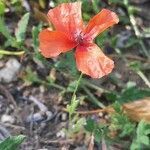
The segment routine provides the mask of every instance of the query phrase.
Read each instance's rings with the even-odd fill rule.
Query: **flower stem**
[[[71,100],[71,104],[75,103],[74,102],[72,102],[76,100],[75,96],[76,98],[76,93],[78,89],[80,82],[82,78],[83,74],[81,73],[77,81],[73,94]],[[72,123],[71,124],[72,121],[72,115],[73,114],[69,113],[69,127]]]
[[[81,73],[79,77],[75,88],[72,96],[71,101],[75,99],[74,98],[78,89],[80,82],[82,78],[83,74]]]

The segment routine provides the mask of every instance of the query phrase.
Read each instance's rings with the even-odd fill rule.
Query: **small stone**
[[[4,66],[1,70],[0,68],[0,82],[9,83],[16,80],[17,75],[21,66],[21,65],[16,59],[12,58],[10,59],[6,62],[5,67]]]
[[[0,61],[0,67],[1,69],[4,65],[4,62],[2,61]]]
[[[105,118],[107,121],[110,117],[107,115],[105,115],[104,119]]]
[[[124,48],[126,44],[127,44],[131,36],[131,31],[129,30],[125,30],[127,31],[123,31],[118,34],[117,37],[118,40],[117,41],[116,47],[119,48]]]
[[[56,136],[59,138],[64,138],[65,136],[65,132],[62,130],[60,130],[60,131],[56,133]]]
[[[40,92],[43,93],[45,92],[45,87],[41,85],[40,88]]]
[[[44,119],[44,117],[41,112],[38,112],[34,114],[30,114],[27,118],[26,121],[27,123],[36,122],[42,122]]]
[[[51,7],[55,7],[55,3],[52,1],[50,1],[49,6]]]
[[[15,121],[14,117],[13,117],[9,115],[4,114],[3,116],[2,114],[1,121],[3,123],[8,123],[13,124]]]
[[[62,121],[66,121],[67,119],[67,113],[62,113],[61,118]]]
[[[80,146],[82,147],[78,147],[73,150],[87,150],[86,146]]]
[[[103,113],[101,111],[98,115],[101,117],[103,117]]]
[[[11,135],[7,129],[3,126],[0,125],[0,141],[2,141],[11,136]]]

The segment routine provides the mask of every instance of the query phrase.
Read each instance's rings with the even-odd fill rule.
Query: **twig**
[[[114,111],[115,110],[111,107],[105,107],[107,108],[93,110],[83,111],[77,111],[74,113],[81,115],[91,115],[101,113],[113,113]],[[59,110],[66,112],[68,112],[66,108],[60,108]]]
[[[13,97],[7,89],[2,85],[0,85],[0,90],[2,94],[4,94],[9,102],[10,103],[12,103],[16,108],[17,106],[17,104]]]
[[[102,109],[91,110],[89,111],[77,111],[76,113],[80,115],[91,115],[101,113],[105,113],[105,112],[109,113],[114,112],[112,108],[107,108],[109,107]]]
[[[74,142],[74,140],[73,139],[59,140],[51,140],[41,139],[40,142],[46,144],[61,144],[59,145],[68,144],[73,144]]]
[[[88,150],[93,150],[94,148],[94,135],[92,133],[90,141],[88,148]]]
[[[7,129],[2,125],[0,123],[0,141],[1,141],[11,136],[11,135]]]
[[[8,123],[0,123],[0,125],[7,126],[5,127],[13,128],[18,130],[25,131],[26,130],[25,127],[12,124]]]
[[[14,111],[16,112],[17,116],[16,116],[21,123],[23,123],[22,117],[20,116],[20,112],[19,112],[17,104],[10,92],[2,85],[0,85],[0,91],[3,92],[1,93],[5,95],[9,103],[12,103],[14,105],[15,109]]]
[[[88,90],[89,89],[84,86],[82,86],[83,89],[90,98],[89,101],[90,99],[90,103],[91,102],[102,108],[106,108],[105,107],[101,102],[97,100],[95,96]]]
[[[48,108],[42,103],[35,98],[36,97],[30,96],[29,99],[30,100],[36,104],[40,110],[40,111],[44,112],[48,111]]]
[[[107,146],[104,138],[102,140],[102,145],[101,143],[102,147],[102,150],[107,150]]]

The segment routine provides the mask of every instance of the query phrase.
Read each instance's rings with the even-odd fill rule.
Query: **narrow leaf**
[[[15,37],[16,35],[17,42],[22,42],[25,38],[25,34],[27,27],[29,19],[30,13],[26,13],[21,19],[18,23],[18,27],[15,32]]]
[[[9,29],[8,28],[6,25],[3,17],[0,17],[0,33],[4,35],[2,36],[6,36],[4,37],[8,39],[6,40],[12,40],[13,38],[10,33]]]
[[[24,54],[24,51],[13,51],[1,50],[0,48],[0,55],[15,55],[19,56]]]
[[[0,150],[17,150],[17,147],[24,141],[25,137],[24,135],[20,135],[18,136],[10,137],[6,139],[2,142],[0,142]]]

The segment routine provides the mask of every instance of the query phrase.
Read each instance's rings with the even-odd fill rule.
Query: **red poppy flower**
[[[75,2],[73,3],[65,3],[61,4],[48,12],[48,18],[50,22],[52,22],[56,30],[57,31],[51,31],[47,29],[44,30],[40,32],[39,37],[40,45],[39,47],[42,54],[44,56],[47,58],[54,57],[58,56],[60,53],[64,53],[72,49],[72,48],[76,48],[75,54],[76,62],[78,70],[85,74],[90,76],[93,78],[99,78],[110,73],[112,70],[114,66],[114,62],[105,55],[97,45],[93,43],[94,38],[109,27],[119,22],[119,20],[117,16],[114,12],[111,11],[106,9],[102,9],[97,15],[92,18],[86,26],[84,26],[84,24],[82,20],[81,9],[81,2]]]

